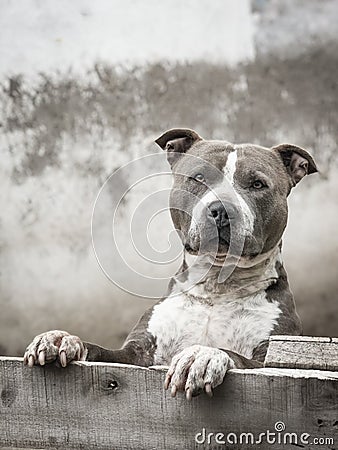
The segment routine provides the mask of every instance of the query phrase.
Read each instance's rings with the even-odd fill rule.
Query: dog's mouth
[[[220,258],[218,259],[224,258],[228,255],[230,244],[230,242],[226,239],[220,236],[217,238],[213,239],[212,238],[210,243],[211,247],[215,249],[215,257]]]
[[[204,254],[212,256],[219,260],[224,260],[228,255],[230,244],[226,239],[219,237],[208,240],[208,241],[197,247],[199,248],[194,248],[188,243],[185,244],[185,250],[191,254],[196,255],[200,255]]]

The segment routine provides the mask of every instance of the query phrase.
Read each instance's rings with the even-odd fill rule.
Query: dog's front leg
[[[179,390],[185,393],[188,400],[204,391],[207,395],[212,396],[212,390],[223,382],[226,373],[229,369],[238,368],[252,368],[264,366],[261,362],[254,360],[250,360],[234,352],[207,346],[193,345],[185,349],[173,357],[165,381],[165,389],[171,388],[171,393],[174,397]]]
[[[121,349],[114,350],[110,350],[91,343],[83,342],[78,336],[70,335],[67,331],[53,330],[41,334],[35,337],[26,349],[24,356],[24,363],[29,366],[40,365],[42,366],[48,363],[56,362],[65,368],[71,361],[85,361],[112,362],[148,366],[153,364],[153,346],[146,334],[137,339],[127,341]]]
[[[91,343],[84,343],[84,344],[88,351],[87,358],[88,361],[109,362],[121,363],[126,364],[130,364],[147,367],[152,365],[154,361],[153,356],[154,352],[154,348],[145,334],[144,339],[142,335],[136,340],[131,340],[126,342],[121,349],[115,350],[107,349]]]

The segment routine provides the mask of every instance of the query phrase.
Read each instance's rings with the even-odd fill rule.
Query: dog
[[[165,381],[165,389],[171,388],[172,397],[178,392],[184,392],[188,400],[202,392],[212,397],[214,387],[222,383],[228,369],[262,367],[271,335],[300,335],[302,330],[281,258],[281,241],[288,217],[287,198],[291,190],[304,176],[317,172],[315,161],[307,151],[295,145],[283,144],[270,148],[249,144],[234,145],[226,141],[206,140],[191,129],[171,129],[163,134],[155,141],[167,154],[174,181],[170,197],[170,204],[172,220],[181,237],[184,247],[182,266],[170,282],[167,296],[146,312],[128,336],[121,349],[111,350],[86,342],[64,331],[49,331],[36,336],[25,352],[24,363],[30,367],[55,361],[63,367],[75,360],[124,363],[142,366],[163,365],[169,366]]]

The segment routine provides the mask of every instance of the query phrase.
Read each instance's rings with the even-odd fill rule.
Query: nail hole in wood
[[[114,390],[118,388],[118,384],[116,380],[111,380],[113,381],[109,381],[108,384],[108,389],[110,390]]]

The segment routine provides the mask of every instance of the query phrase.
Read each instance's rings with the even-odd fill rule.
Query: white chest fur
[[[227,300],[220,300],[212,306],[192,299],[183,293],[168,298],[159,304],[155,306],[148,325],[148,331],[156,338],[157,346],[154,364],[169,364],[173,356],[186,347],[197,344],[231,350],[244,356],[250,358],[255,347],[268,338],[281,312],[277,302],[269,302],[266,297],[266,293],[263,291],[252,296],[231,301]]]

